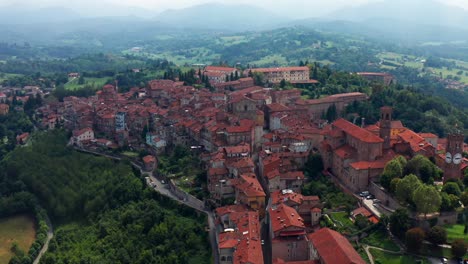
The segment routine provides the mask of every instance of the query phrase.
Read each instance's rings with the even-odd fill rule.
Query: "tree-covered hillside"
[[[48,252],[41,263],[118,263],[208,263],[211,257],[208,240],[204,227],[205,218],[199,216],[192,210],[178,205],[174,202],[158,195],[147,188],[132,167],[125,162],[117,163],[107,159],[79,153],[65,147],[66,136],[62,131],[36,134],[30,147],[17,148],[2,161],[0,171],[0,205],[18,205],[12,199],[24,200],[26,204],[22,209],[26,211],[31,198],[17,195],[22,192],[31,193],[47,211],[56,227],[56,235]],[[11,213],[17,213],[12,208]]]

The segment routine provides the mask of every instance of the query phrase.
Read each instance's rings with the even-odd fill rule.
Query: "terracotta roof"
[[[419,133],[420,136],[424,138],[438,138],[438,136],[432,133]]]
[[[387,162],[385,161],[362,161],[358,162],[355,162],[350,164],[351,167],[357,170],[366,170],[370,168],[371,169],[384,169],[385,166]]]
[[[372,215],[373,214],[366,209],[367,208],[361,207],[359,208],[358,208],[353,211],[352,211],[351,215],[355,217],[359,215],[361,215],[367,218],[371,217]]]
[[[287,190],[279,190],[270,194],[272,201],[273,205],[292,201],[294,203],[298,205],[302,204],[304,197],[300,194]]]
[[[355,149],[348,145],[343,145],[343,146],[335,150],[335,154],[341,158],[342,159],[348,159],[354,157],[355,157],[356,151]]]
[[[348,240],[343,236],[337,232],[328,228],[323,228],[312,234],[308,236],[313,246],[317,251],[323,264],[364,264],[366,263],[360,256],[352,246]]]
[[[277,258],[275,259],[273,259],[273,264],[319,264],[319,261],[314,260],[298,261],[284,261],[283,259]]]
[[[156,162],[156,158],[155,157],[151,155],[148,155],[144,157],[143,158],[144,163],[152,163]]]
[[[81,135],[87,132],[92,132],[94,131],[90,128],[83,128],[85,129],[77,130],[73,130],[73,136],[76,137]]]
[[[295,227],[301,229],[305,229],[303,219],[299,215],[299,214],[295,209],[284,204],[281,204],[275,208],[276,207],[271,207],[269,211],[270,214],[271,224],[273,232],[277,232],[286,229],[290,227]]]
[[[233,264],[243,264],[247,263],[252,264],[264,264],[261,242],[260,224],[258,214],[257,212],[245,211],[243,212],[232,212],[229,217],[230,222],[234,224],[234,232],[225,232],[219,234],[219,248],[231,248],[234,250],[233,257]]]
[[[301,171],[292,171],[282,174],[280,178],[283,180],[283,179],[292,180],[303,180],[305,177],[303,172]]]
[[[239,182],[234,187],[244,194],[248,197],[265,197],[266,195],[261,185],[258,180],[255,176],[255,174],[242,174],[240,177]]]
[[[334,122],[333,121],[333,126],[338,128],[344,131],[345,133],[350,135],[364,142],[369,143],[382,143],[385,141],[379,137],[375,135],[369,131],[355,125],[348,121],[344,119],[340,119]]]

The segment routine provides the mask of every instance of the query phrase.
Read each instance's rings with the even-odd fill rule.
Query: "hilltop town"
[[[92,97],[65,97],[63,101],[48,103],[37,109],[35,114],[43,130],[64,128],[72,133],[69,144],[81,150],[103,153],[118,153],[121,148],[147,152],[141,160],[144,170],[152,172],[158,182],[149,185],[170,184],[175,189],[177,184],[167,175],[158,170],[160,157],[170,152],[176,146],[184,146],[195,152],[202,162],[202,169],[207,175],[205,184],[208,194],[202,201],[214,217],[214,226],[217,263],[366,263],[349,241],[352,235],[348,232],[337,232],[336,224],[327,225],[332,212],[339,209],[324,205],[323,197],[302,194],[307,183],[313,181],[306,171],[311,167],[311,157],[319,157],[320,174],[324,175],[344,193],[357,201],[349,216],[355,221],[362,216],[371,225],[378,225],[382,216],[389,215],[401,206],[395,197],[380,185],[380,178],[389,162],[400,156],[408,160],[420,156],[430,159],[445,172],[442,181],[462,179],[468,165],[467,158],[455,163],[455,155],[468,151],[462,135],[455,133],[443,139],[432,133],[417,133],[406,127],[401,121],[394,119],[391,105],[380,108],[380,121],[368,125],[364,119],[347,120],[340,117],[331,122],[324,119],[325,113],[331,109],[339,116],[350,104],[370,100],[366,94],[358,92],[336,94],[316,99],[304,99],[300,89],[268,88],[256,85],[255,75],[260,74],[264,82],[274,85],[282,83],[314,85],[319,82],[310,78],[308,67],[269,68],[249,69],[244,72],[230,67],[205,66],[196,77],[202,79],[208,78],[211,89],[188,86],[182,81],[166,80],[152,80],[144,88],[136,87],[127,92],[120,92],[118,85],[107,84]],[[361,77],[383,85],[393,85],[396,81],[392,75],[378,73],[358,73]],[[0,114],[8,113],[8,105],[4,103],[14,94],[14,90],[4,90],[0,95]],[[447,223],[456,221],[456,215],[445,217],[434,213],[430,218]],[[24,100],[42,93],[40,89],[28,87],[29,95],[15,100]],[[25,144],[29,133],[17,136],[18,144]],[[446,153],[450,153],[451,163]]]

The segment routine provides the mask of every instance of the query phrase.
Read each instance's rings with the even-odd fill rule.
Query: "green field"
[[[468,242],[468,235],[464,234],[464,225],[457,224],[455,225],[450,225],[444,226],[447,232],[447,242],[450,243],[455,240],[458,239],[463,239]]]
[[[16,216],[0,219],[0,264],[7,264],[13,255],[10,249],[11,249],[13,243],[16,242],[21,250],[27,252],[35,239],[35,231],[34,222],[32,218],[25,215]]]
[[[463,74],[461,75],[457,75],[457,73],[461,70],[459,69],[452,69],[450,70],[445,67],[443,68],[429,68],[437,75],[438,75],[442,74],[443,78],[448,78],[446,77],[450,75],[453,77],[457,76],[460,77],[460,82],[468,84],[468,75],[467,77],[465,73],[468,73],[468,71],[463,71]]]
[[[87,85],[96,86],[99,88],[103,86],[107,81],[109,78],[110,77],[98,78],[89,78],[85,77],[85,83],[81,85],[79,84],[78,83],[78,78],[72,79],[71,78],[67,84],[65,84],[65,89],[70,90],[76,90],[82,88]]]
[[[5,73],[0,73],[0,82],[2,82],[8,79],[9,78],[17,76],[22,76],[21,74],[17,74]]]
[[[386,231],[381,229],[379,229],[369,234],[369,236],[361,240],[360,242],[366,244],[380,248],[386,249],[387,250],[394,251],[398,252],[400,249],[389,237]]]
[[[345,212],[338,212],[334,213],[331,213],[330,216],[332,220],[340,229],[340,230],[345,231],[349,233],[353,233],[358,231],[357,227],[355,226],[353,222],[349,217],[349,215]]]
[[[422,259],[418,258],[408,255],[403,255],[386,253],[382,251],[374,249],[370,249],[370,252],[374,258],[375,263],[384,264],[425,264],[431,263],[426,259]]]

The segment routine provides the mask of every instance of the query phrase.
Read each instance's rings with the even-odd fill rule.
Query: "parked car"
[[[371,200],[375,198],[373,195],[370,195],[366,196],[367,201],[368,200]]]
[[[441,258],[441,264],[447,264],[448,263],[448,259],[446,258]]]
[[[366,197],[370,194],[369,191],[364,191],[360,193],[359,196],[362,197]]]
[[[378,199],[374,199],[373,202],[374,204],[378,204],[382,202]]]

